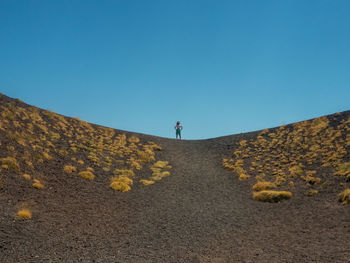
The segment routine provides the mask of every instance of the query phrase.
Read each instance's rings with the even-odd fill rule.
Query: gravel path
[[[231,146],[241,135],[201,141],[178,141],[151,137],[165,149],[157,154],[157,159],[169,161],[172,166],[171,175],[156,184],[147,187],[136,183],[129,193],[112,192],[104,182],[82,182],[80,178],[76,177],[62,179],[62,175],[53,175],[50,184],[53,188],[30,198],[41,201],[37,203],[33,219],[29,222],[13,221],[13,206],[9,201],[13,197],[12,204],[20,201],[17,185],[0,194],[0,262],[7,262],[184,262],[339,262],[349,262],[350,256],[349,242],[350,236],[350,206],[344,207],[336,202],[333,195],[325,199],[312,198],[308,199],[297,194],[291,200],[275,204],[257,202],[251,199],[251,191],[247,183],[238,181],[232,173],[223,169],[221,164],[222,158],[232,152]],[[52,167],[53,174],[62,164],[57,164],[57,168]],[[151,138],[145,135],[144,139]]]

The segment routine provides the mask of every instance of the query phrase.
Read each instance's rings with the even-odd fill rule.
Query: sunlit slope
[[[67,178],[78,177],[82,180],[88,180],[93,184],[96,180],[106,185],[110,191],[128,192],[134,184],[151,185],[169,175],[171,167],[166,160],[157,160],[157,152],[162,150],[160,145],[142,138],[109,128],[90,124],[81,120],[65,117],[61,115],[24,104],[23,102],[0,95],[0,143],[1,147],[0,154],[0,181],[2,189],[6,192],[9,186],[17,185],[29,194],[33,190],[21,187],[25,184],[38,191],[46,191],[58,186],[49,184],[53,177],[58,180],[67,180]],[[25,218],[31,218],[31,214],[22,211],[30,211],[25,199],[22,204],[13,204],[22,209],[18,210],[18,217]]]
[[[350,112],[345,112],[275,128],[263,130],[255,136],[240,140],[233,147],[232,155],[223,159],[223,166],[234,173],[240,181],[247,181],[251,186],[254,200],[275,202],[291,198],[294,193],[303,194],[310,197],[330,192],[334,194],[334,199],[346,204],[350,202],[350,160],[349,156],[350,148]]]

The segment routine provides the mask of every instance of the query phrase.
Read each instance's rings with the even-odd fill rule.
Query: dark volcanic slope
[[[309,198],[296,192],[292,199],[279,203],[265,203],[254,201],[251,197],[250,183],[239,182],[233,173],[222,168],[222,159],[231,155],[240,140],[256,137],[258,133],[245,134],[200,141],[178,141],[131,133],[116,130],[112,141],[120,134],[125,134],[127,138],[135,134],[142,144],[152,141],[160,145],[163,150],[155,153],[155,160],[168,161],[171,166],[170,175],[152,185],[144,186],[135,179],[130,191],[122,193],[109,188],[110,178],[118,164],[111,161],[111,172],[103,170],[107,161],[102,158],[108,151],[97,152],[100,162],[90,156],[91,150],[86,149],[87,142],[74,153],[69,150],[73,147],[65,142],[71,140],[61,131],[60,138],[53,141],[54,146],[48,153],[52,158],[36,162],[46,156],[33,157],[38,152],[31,147],[18,145],[19,138],[9,135],[24,127],[12,127],[17,118],[7,113],[8,124],[2,122],[0,133],[1,150],[0,158],[15,156],[20,170],[2,168],[1,174],[2,188],[0,192],[0,262],[348,262],[350,255],[348,243],[350,236],[350,215],[349,206],[341,205],[332,191]],[[84,161],[83,170],[88,166],[94,168],[95,179],[91,181],[74,174],[63,173],[64,164],[75,164],[71,157]],[[0,105],[15,111],[19,107],[30,109],[27,105],[0,95]],[[45,188],[37,189],[21,176],[24,172],[44,182]],[[135,178],[148,179],[151,175],[149,168],[152,162],[143,164],[143,168],[135,171]],[[22,221],[16,217],[17,210],[23,207],[32,210],[32,219]],[[30,151],[34,168],[28,168],[24,163],[24,151]],[[42,110],[37,110],[47,126],[54,126],[54,120],[48,120]],[[82,129],[77,120],[65,119],[74,129]],[[92,125],[94,131],[90,136],[97,136],[100,127]],[[63,154],[62,149],[67,149],[68,154]],[[37,131],[34,136],[41,138]],[[46,141],[51,136],[46,133]],[[43,145],[38,140],[34,144]],[[28,124],[30,119],[22,121]],[[73,137],[76,141],[82,138]]]

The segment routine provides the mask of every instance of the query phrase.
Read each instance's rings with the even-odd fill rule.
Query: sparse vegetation
[[[350,144],[350,119],[346,119],[333,121],[337,116],[331,117],[322,117],[309,121],[304,121],[290,125],[272,129],[266,129],[262,131],[254,138],[238,141],[231,158],[223,158],[223,167],[238,175],[239,180],[244,179],[254,185],[253,189],[259,185],[263,185],[262,182],[269,181],[275,185],[275,188],[289,189],[294,191],[300,188],[300,184],[294,184],[298,181],[304,182],[305,186],[316,188],[311,191],[314,195],[318,189],[327,187],[331,178],[326,178],[325,175],[330,173],[319,173],[323,169],[327,168],[336,175],[344,178],[346,182],[350,182],[350,162],[344,161],[348,153]],[[255,179],[257,183],[253,183],[251,178]],[[322,183],[327,180],[327,184]]]
[[[16,159],[13,157],[8,157],[0,159],[0,162],[1,160],[3,166],[2,167],[6,169],[10,169],[17,172],[20,170],[19,166]]]

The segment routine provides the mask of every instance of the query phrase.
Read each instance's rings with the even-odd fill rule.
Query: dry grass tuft
[[[64,168],[64,172],[65,172],[69,174],[77,172],[77,168],[74,166],[69,165],[65,165]]]
[[[130,184],[131,185],[133,184],[133,180],[125,176],[120,176],[118,177],[113,177],[111,178],[111,182],[110,187],[115,190],[117,191],[126,192],[131,190]]]
[[[16,159],[13,157],[8,157],[0,159],[2,163],[3,166],[7,166],[7,168],[15,171],[20,171],[19,166]]]
[[[128,138],[128,142],[131,143],[137,143],[141,140],[135,136],[132,136]]]
[[[292,197],[292,193],[288,191],[280,191],[266,190],[262,190],[264,191],[254,192],[253,195],[253,199],[256,200],[266,202],[278,202],[284,200],[290,199]]]
[[[318,190],[314,189],[310,189],[307,194],[309,196],[313,196],[317,194],[318,194]]]
[[[32,214],[30,210],[26,209],[22,209],[17,212],[17,217],[21,219],[30,219],[32,218]]]
[[[31,178],[32,177],[28,174],[24,174],[22,175],[26,180],[30,180]]]
[[[78,173],[78,175],[85,179],[92,180],[96,177],[95,176],[91,171],[82,171]]]
[[[268,189],[273,189],[277,187],[276,184],[272,183],[273,182],[269,182],[263,181],[265,182],[259,182],[254,185],[253,185],[252,189],[255,191],[267,190]]]
[[[166,167],[168,165],[168,161],[157,161],[157,162],[153,164],[153,167],[157,168],[161,168],[161,169]]]
[[[43,189],[44,187],[44,186],[39,180],[35,179],[34,180],[34,184],[33,182],[32,186],[38,189]]]
[[[248,175],[243,173],[239,175],[239,180],[245,180],[251,177],[249,176],[251,175]]]
[[[346,176],[350,175],[350,162],[346,162],[346,163],[339,164],[337,168],[337,170],[335,174],[336,175],[342,176]]]
[[[349,188],[345,190],[338,195],[338,201],[345,205],[346,204],[350,203],[350,188]]]
[[[146,185],[151,185],[155,183],[155,181],[151,180],[140,180],[140,181],[142,184],[148,186]]]

